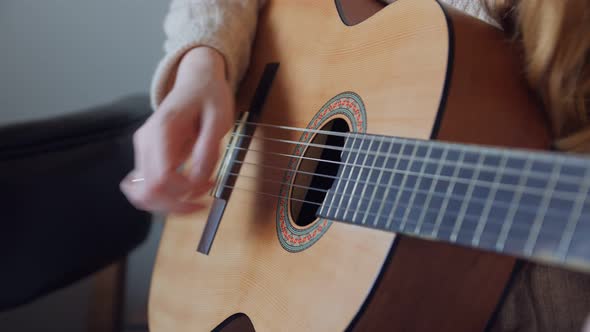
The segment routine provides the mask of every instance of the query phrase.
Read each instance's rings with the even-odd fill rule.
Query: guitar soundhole
[[[297,170],[298,171],[291,188],[290,203],[290,209],[291,215],[296,226],[301,227],[306,227],[316,220],[316,213],[320,206],[323,202],[327,192],[331,187],[337,174],[341,158],[342,148],[345,142],[345,137],[336,135],[332,135],[325,133],[317,133],[313,138],[304,153]],[[348,122],[341,118],[336,118],[326,123],[320,130],[338,133],[345,133],[351,131]]]

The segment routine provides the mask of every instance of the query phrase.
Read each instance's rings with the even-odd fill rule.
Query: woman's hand
[[[155,212],[190,213],[203,207],[194,200],[209,190],[212,185],[209,180],[219,156],[219,148],[221,140],[234,122],[234,97],[230,85],[226,79],[224,58],[219,52],[207,47],[198,47],[188,52],[182,59],[179,65],[174,85],[157,110],[134,135],[133,141],[135,152],[135,168],[121,183],[121,189],[131,203],[139,209]],[[183,175],[177,170],[190,157],[188,173]]]

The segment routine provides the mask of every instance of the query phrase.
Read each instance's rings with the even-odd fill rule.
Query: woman
[[[265,0],[173,0],[165,25],[167,36],[165,47],[167,53],[157,69],[152,86],[152,104],[157,111],[135,135],[136,168],[121,184],[122,189],[132,203],[139,208],[154,211],[181,213],[192,212],[202,207],[188,198],[197,198],[210,188],[209,178],[217,161],[220,141],[234,122],[233,94],[247,67],[250,48],[254,35],[258,10],[264,4]],[[485,5],[471,0],[446,0],[446,2],[494,24],[498,24],[518,42],[522,43],[528,80],[532,88],[542,99],[551,121],[556,148],[590,153],[590,134],[588,113],[590,109],[590,0],[489,0]],[[528,263],[518,274],[492,327],[492,331],[581,331],[584,315],[590,312],[590,277],[584,275]],[[175,171],[189,155],[192,162],[190,171],[185,177]],[[139,187],[131,182],[140,180],[143,184]]]

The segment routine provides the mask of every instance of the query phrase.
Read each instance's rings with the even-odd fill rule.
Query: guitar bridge
[[[279,63],[268,63],[265,68],[251,104],[250,111],[242,114],[238,123],[233,132],[229,147],[226,150],[223,159],[222,165],[219,169],[215,186],[211,192],[215,198],[208,217],[206,225],[197,248],[198,252],[208,255],[212,246],[216,233],[222,219],[225,208],[230,197],[236,180],[236,176],[230,176],[230,172],[233,174],[238,174],[242,164],[234,161],[243,161],[256,127],[248,124],[257,122],[261,113],[263,106],[279,66]]]

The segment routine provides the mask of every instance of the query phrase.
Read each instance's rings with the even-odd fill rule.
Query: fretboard
[[[579,156],[518,150],[511,150],[369,135],[360,135],[347,138],[343,151],[338,175],[318,212],[320,217],[413,236],[437,240],[590,271],[590,203],[588,196],[590,185],[590,159]]]

